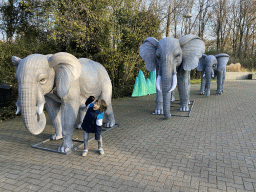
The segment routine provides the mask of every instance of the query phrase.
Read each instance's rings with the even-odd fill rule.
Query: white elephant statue
[[[73,145],[72,139],[74,126],[79,112],[79,122],[78,127],[81,127],[86,111],[85,103],[87,98],[92,95],[97,99],[100,98],[105,100],[107,104],[107,110],[105,113],[105,127],[113,127],[115,124],[115,120],[111,103],[112,93],[112,84],[106,69],[100,64],[91,60],[84,58],[77,59],[76,57],[68,53],[60,52],[53,55],[32,54],[23,59],[13,56],[12,61],[16,69],[16,74],[15,76],[18,82],[18,91],[19,95],[17,103],[17,110],[16,115],[20,110],[26,128],[34,135],[40,134],[44,130],[46,123],[46,118],[43,110],[45,106],[49,116],[55,128],[55,133],[52,137],[53,140],[64,138],[62,144],[57,151],[62,152],[67,152],[71,150]]]
[[[173,91],[178,84],[178,88],[180,99],[180,111],[189,111],[189,107],[190,83],[190,71],[196,68],[200,59],[205,51],[205,45],[203,41],[197,36],[190,34],[182,37],[183,38],[178,39],[171,37],[167,37],[160,40],[159,41],[153,37],[149,37],[145,39],[139,49],[140,55],[145,62],[146,69],[149,71],[152,71],[156,69],[157,78],[156,83],[157,87],[156,100],[156,106],[154,114],[164,114],[165,118],[167,119],[171,116],[170,111],[170,103],[174,100],[173,95]]]
[[[200,70],[202,74],[201,77],[201,87],[199,93],[201,95],[206,94],[206,96],[210,96],[210,90],[211,78],[217,78],[217,89],[216,93],[217,95],[221,95],[223,91],[224,82],[225,80],[226,70],[226,66],[228,62],[229,58],[229,55],[224,53],[220,53],[220,54],[213,56],[215,55],[207,55],[203,54],[201,58],[199,59],[199,63],[197,69],[199,72]]]

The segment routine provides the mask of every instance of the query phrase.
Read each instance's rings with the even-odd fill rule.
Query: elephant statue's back
[[[80,78],[80,84],[82,84],[85,86],[81,86],[81,96],[87,98],[94,93],[95,98],[100,97],[100,96],[104,90],[112,90],[112,86],[111,81],[106,70],[103,65],[99,63],[89,59],[85,58],[80,58],[79,61],[81,63],[82,67],[82,74]],[[106,103],[110,102],[108,98]],[[112,91],[111,93],[108,94],[112,94]]]

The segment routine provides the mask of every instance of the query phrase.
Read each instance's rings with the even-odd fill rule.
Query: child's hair
[[[98,109],[101,113],[106,111],[107,109],[107,105],[104,99],[97,99],[96,102],[97,104],[97,101],[100,107],[99,109]]]
[[[92,102],[96,99],[95,98],[94,96],[90,96],[86,101],[85,105],[87,106]]]

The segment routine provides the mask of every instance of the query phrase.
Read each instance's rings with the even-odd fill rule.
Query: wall
[[[226,75],[225,80],[239,80],[248,79],[248,75],[253,73],[251,72],[226,72]]]

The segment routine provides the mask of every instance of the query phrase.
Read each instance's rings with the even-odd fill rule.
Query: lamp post
[[[166,37],[170,37],[170,22],[171,18],[172,6],[169,6],[168,8],[167,23],[166,33]]]
[[[184,15],[182,16],[186,19],[185,28],[185,36],[187,33],[187,20],[191,18],[192,16],[190,12],[188,11],[186,15]]]

